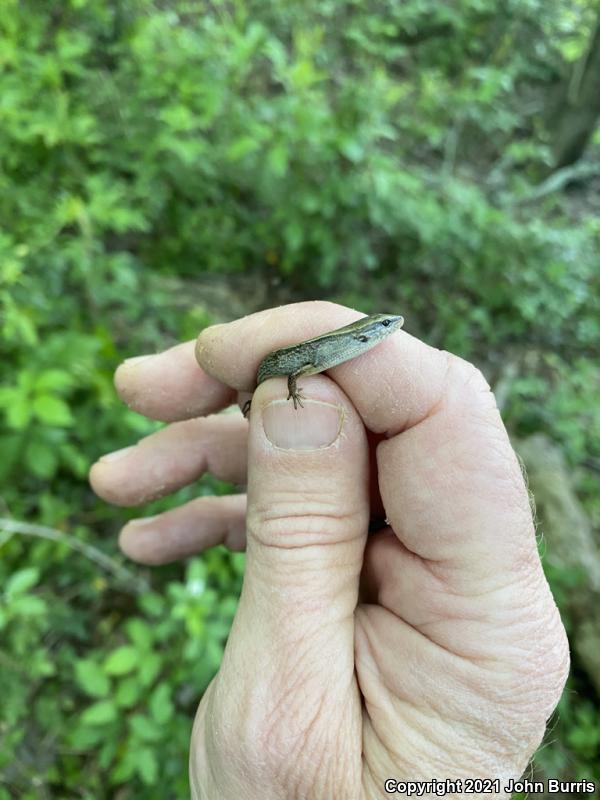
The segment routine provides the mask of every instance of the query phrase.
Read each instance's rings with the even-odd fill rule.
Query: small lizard
[[[267,355],[260,363],[257,374],[257,385],[274,376],[288,376],[288,400],[292,399],[295,409],[302,404],[301,390],[297,385],[297,379],[304,375],[314,375],[358,356],[380,343],[384,339],[402,327],[404,320],[402,316],[375,314],[360,319],[339,329],[275,351]],[[251,399],[244,404],[243,413],[247,417],[251,403]]]

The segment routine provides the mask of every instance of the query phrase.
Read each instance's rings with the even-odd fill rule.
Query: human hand
[[[303,303],[260,313],[201,333],[196,349],[202,370],[194,366],[192,343],[120,367],[115,380],[120,394],[134,410],[174,423],[111,460],[97,462],[90,476],[95,489],[103,498],[125,506],[140,503],[189,483],[206,470],[227,481],[248,483],[247,518],[245,497],[201,498],[146,522],[128,523],[121,535],[122,550],[143,563],[164,563],[221,542],[238,549],[247,537],[247,563],[243,592],[220,670],[200,703],[192,739],[191,778],[193,798],[324,798],[373,800],[386,795],[385,780],[499,778],[502,795],[509,778],[519,777],[542,737],[546,721],[557,702],[568,671],[567,640],[539,562],[527,489],[488,386],[475,367],[399,331],[368,354],[321,375],[302,379],[305,408],[293,411],[283,379],[269,380],[255,391],[249,424],[238,413],[204,417],[231,404],[239,391],[252,388],[259,360],[274,349],[344,325],[357,317],[351,310],[327,303]],[[367,538],[368,520],[384,512],[389,525]]]

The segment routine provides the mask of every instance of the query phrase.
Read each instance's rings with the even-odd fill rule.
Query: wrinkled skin
[[[529,498],[519,466],[486,381],[472,365],[446,352],[437,351],[401,330],[370,352],[323,375],[301,379],[305,407],[294,412],[283,378],[266,381],[254,394],[249,422],[238,413],[215,415],[254,387],[257,365],[268,352],[352,322],[359,314],[335,304],[316,302],[277,308],[203,331],[195,347],[189,342],[160,354],[123,363],[115,380],[122,399],[141,414],[172,423],[133,447],[96,463],[90,477],[97,494],[116,504],[135,505],[187,485],[207,470],[223,479],[248,486],[247,496],[201,498],[154,518],[128,523],[119,539],[124,552],[141,563],[162,564],[223,543],[235,549],[247,548],[247,565],[242,596],[219,672],[201,701],[192,733],[190,772],[194,800],[372,800],[385,796],[384,779],[517,778],[523,773],[542,736],[566,679],[569,661],[565,633],[538,559]],[[387,526],[367,537],[370,516],[385,518]]]

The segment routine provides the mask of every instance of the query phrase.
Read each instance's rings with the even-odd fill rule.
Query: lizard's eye
[[[391,320],[387,319],[383,319],[381,323],[384,327],[388,327],[391,323]]]

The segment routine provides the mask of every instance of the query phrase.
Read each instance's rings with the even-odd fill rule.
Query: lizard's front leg
[[[296,410],[299,404],[303,408],[302,399],[305,399],[301,393],[301,388],[297,386],[297,380],[302,374],[315,374],[315,364],[309,363],[288,375],[288,395],[287,400],[292,399],[295,408]]]

